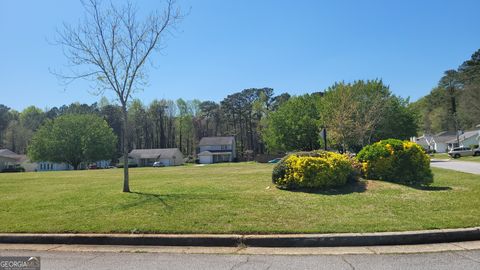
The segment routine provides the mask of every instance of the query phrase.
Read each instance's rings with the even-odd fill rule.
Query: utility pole
[[[327,133],[326,128],[322,128],[321,132],[320,133],[320,137],[324,138],[323,139],[324,150],[327,151]]]

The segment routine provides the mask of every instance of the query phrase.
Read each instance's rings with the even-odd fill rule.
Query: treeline
[[[367,144],[380,139],[391,138],[407,139],[415,134],[417,129],[414,113],[408,108],[408,101],[392,94],[381,80],[357,81],[351,84],[337,83],[323,92],[291,97],[287,92],[276,96],[272,88],[256,88],[248,89],[229,95],[219,102],[194,100],[155,100],[148,105],[137,99],[130,103],[128,109],[128,149],[163,148],[178,147],[187,156],[194,158],[199,140],[206,136],[235,136],[240,159],[249,158],[256,154],[315,149],[321,148],[320,129],[327,128],[329,148],[355,151]],[[18,153],[25,153],[29,142],[36,130],[48,119],[53,119],[66,114],[95,114],[105,119],[118,138],[122,138],[122,114],[121,107],[108,102],[105,97],[92,105],[76,103],[44,110],[31,106],[19,112],[0,104],[0,140],[2,148],[8,148]],[[117,144],[117,150],[112,159],[116,161],[121,155],[123,143],[120,139]]]
[[[365,145],[384,139],[393,138],[405,140],[416,134],[417,128],[415,112],[408,108],[409,100],[392,94],[388,87],[381,80],[359,81],[351,83],[337,83],[327,89],[322,93],[309,94],[291,98],[277,110],[273,112],[266,118],[264,132],[264,139],[271,150],[289,151],[294,150],[302,150],[306,151],[323,147],[319,131],[325,127],[327,133],[327,145],[329,149],[358,152]]]
[[[477,50],[469,59],[465,61],[455,70],[447,70],[440,79],[437,86],[426,96],[411,104],[412,109],[416,110],[418,117],[419,129],[419,133],[434,134],[443,131],[453,131],[475,129],[480,123],[480,50]]]
[[[260,89],[247,89],[228,96],[220,102],[192,100],[188,101],[181,99],[175,100],[155,100],[147,105],[136,99],[129,104],[128,113],[129,149],[178,147],[185,155],[194,157],[199,140],[205,136],[235,136],[240,155],[266,152],[266,147],[261,138],[261,121],[271,111],[279,107],[282,103],[291,97],[286,93],[275,97],[272,88],[262,88]],[[94,114],[103,117],[117,136],[121,139],[122,125],[122,114],[121,107],[110,103],[103,97],[100,102],[89,105],[85,104],[75,103],[45,110],[31,106],[20,112],[11,109],[4,105],[0,105],[0,147],[9,149],[23,155],[26,151],[28,143],[38,128],[48,119],[53,119],[66,114]],[[122,142],[118,141],[117,152],[112,159],[116,159],[121,156]]]

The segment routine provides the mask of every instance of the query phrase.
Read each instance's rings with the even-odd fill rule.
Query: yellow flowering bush
[[[276,164],[272,176],[272,181],[277,187],[285,189],[297,189],[301,188],[314,189],[324,188],[344,185],[349,180],[354,180],[358,175],[356,172],[351,160],[348,156],[331,152],[317,151],[315,152],[302,152],[291,154],[286,157]]]
[[[365,178],[381,180],[409,184],[419,184],[428,185],[433,182],[433,176],[430,167],[430,159],[423,149],[417,144],[412,142],[393,139],[387,139],[367,146],[362,149],[357,156],[358,161],[362,163],[362,173]]]

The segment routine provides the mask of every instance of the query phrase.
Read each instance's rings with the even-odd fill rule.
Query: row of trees
[[[188,101],[181,99],[175,100],[155,100],[147,105],[136,99],[129,103],[127,109],[127,149],[156,148],[166,148],[179,147],[184,154],[194,156],[197,145],[200,139],[205,136],[235,136],[238,142],[239,152],[264,153],[266,149],[261,137],[261,122],[267,114],[277,108],[291,96],[285,93],[279,96],[273,96],[273,89],[268,88],[248,89],[228,96],[220,102],[192,100]],[[63,115],[76,114],[91,114],[103,117],[119,139],[123,136],[122,120],[122,107],[110,103],[106,98],[102,98],[100,102],[89,105],[85,104],[75,103],[45,110],[32,106],[20,112],[11,109],[4,105],[0,105],[0,146],[22,154],[26,153],[28,144],[34,134],[40,126]],[[123,146],[122,140],[118,140],[112,159],[116,159],[122,155]]]
[[[319,132],[321,128],[327,128],[329,141],[334,148],[356,150],[369,143],[386,138],[394,138],[405,139],[416,134],[415,114],[408,106],[408,101],[392,94],[388,88],[379,80],[359,81],[350,84],[337,83],[322,92],[293,97],[286,93],[275,96],[272,88],[256,88],[248,89],[229,95],[220,102],[193,100],[155,100],[147,105],[136,99],[131,102],[127,108],[128,120],[127,127],[128,149],[163,148],[177,147],[188,156],[194,156],[199,140],[206,136],[236,136],[239,156],[270,152],[319,149],[320,145]],[[19,153],[25,153],[29,142],[38,128],[63,115],[76,114],[91,114],[99,116],[105,120],[118,138],[122,138],[122,110],[121,106],[111,104],[103,97],[99,102],[91,105],[75,103],[65,106],[44,110],[31,106],[19,112],[0,104],[0,146],[11,149]],[[111,159],[116,160],[121,156],[123,147],[122,140],[118,140]]]
[[[266,119],[264,137],[270,150],[281,150],[285,151],[318,149],[321,145],[319,130],[323,128],[327,129],[328,142],[334,149],[357,151],[366,145],[382,139],[389,138],[407,139],[415,135],[417,129],[415,112],[408,108],[409,101],[392,94],[387,86],[380,80],[364,81],[359,80],[353,83],[337,83],[330,87],[323,93],[317,93],[294,97],[289,100],[276,111],[271,113]]]
[[[473,129],[480,124],[480,50],[477,50],[470,58],[464,62],[456,70],[447,70],[439,81],[438,85],[426,96],[411,104],[412,109],[418,113],[419,133],[423,133],[432,134],[443,131],[453,131]]]

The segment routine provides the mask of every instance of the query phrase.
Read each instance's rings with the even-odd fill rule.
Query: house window
[[[227,145],[221,145],[221,150],[227,150],[228,146],[227,148]]]

